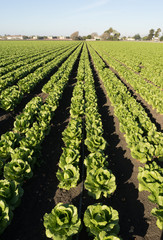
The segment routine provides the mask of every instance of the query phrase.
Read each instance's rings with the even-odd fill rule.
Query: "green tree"
[[[159,27],[155,32],[155,37],[159,37],[159,35],[161,31],[161,29]]]
[[[153,36],[154,38],[154,34],[155,30],[154,29],[150,29],[149,34],[147,38],[147,40],[152,40]]]
[[[141,40],[141,38],[140,34],[135,34],[133,38],[136,40]]]
[[[79,32],[77,31],[73,33],[70,35],[70,36],[72,40],[78,40],[79,34]]]
[[[111,27],[109,29],[104,32],[101,36],[102,39],[105,40],[118,40],[120,36],[120,33],[115,30]]]
[[[86,35],[88,36],[85,38],[90,39],[92,38],[91,35]]]
[[[163,34],[160,38],[160,41],[163,41]]]

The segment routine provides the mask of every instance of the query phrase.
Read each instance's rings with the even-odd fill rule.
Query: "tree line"
[[[111,27],[108,30],[104,31],[104,33],[102,35],[98,36],[99,35],[95,32],[86,36],[81,36],[79,35],[79,31],[77,31],[71,34],[70,38],[74,40],[84,40],[88,39],[105,40],[115,41],[120,40],[125,40],[128,38],[124,36],[122,37],[120,37],[121,34],[116,30]],[[132,38],[136,40],[140,40],[149,41],[154,39],[158,40],[163,41],[163,34],[160,38],[161,29],[159,27],[157,30],[151,29],[149,30],[149,34],[147,36],[141,37],[139,33],[134,35]]]

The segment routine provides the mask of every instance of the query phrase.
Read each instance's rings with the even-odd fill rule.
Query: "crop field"
[[[87,42],[77,41],[0,41],[0,195],[0,240],[24,240],[67,239],[78,240],[158,240],[162,239],[163,221],[163,59],[163,44],[146,42],[127,42],[91,41]]]

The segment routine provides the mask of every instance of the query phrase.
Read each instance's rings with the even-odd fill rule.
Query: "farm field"
[[[79,217],[82,223],[82,230],[71,238],[75,240],[91,239],[98,240],[108,239],[139,240],[160,240],[162,236],[163,222],[163,84],[163,45],[154,43],[132,42],[108,42],[52,41],[1,41],[0,46],[0,196],[0,240],[43,240],[48,239],[45,233],[44,220],[45,213],[49,214],[58,203],[71,204],[77,207]],[[116,211],[109,216],[110,225],[95,233],[90,227],[88,232],[86,220],[83,221],[88,206],[98,204],[109,206]],[[97,216],[96,224],[104,220],[104,216]]]

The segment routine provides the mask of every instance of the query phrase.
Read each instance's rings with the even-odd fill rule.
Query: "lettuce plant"
[[[118,222],[119,222],[118,212],[111,207],[109,206],[103,205],[99,203],[96,204],[88,206],[84,214],[84,223],[87,228],[87,231],[97,237],[103,231],[108,235],[117,235],[119,231],[119,226]]]
[[[61,156],[59,162],[59,167],[62,169],[66,168],[65,167],[65,165],[67,165],[71,164],[75,166],[79,163],[80,155],[80,154],[79,150],[70,148],[64,148]]]
[[[97,135],[92,135],[88,137],[87,137],[85,141],[85,144],[90,152],[95,152],[101,150],[105,150],[107,145],[107,144],[106,140],[102,137]]]
[[[98,199],[103,196],[107,198],[108,197],[115,191],[116,187],[115,177],[110,171],[105,168],[103,168],[95,169],[97,168],[90,170],[87,175],[85,182],[85,187],[88,191],[88,194],[93,197],[93,198]]]
[[[47,214],[47,212],[44,216],[44,226],[46,229],[46,236],[54,240],[67,240],[72,238],[70,237],[78,233],[81,227],[81,221],[78,217],[77,209],[74,205],[59,203],[52,209],[51,213]]]
[[[157,208],[153,208],[151,212],[153,215],[157,217],[157,223],[156,221],[157,226],[161,229],[163,229],[163,169],[154,162],[153,162],[150,164],[145,166],[144,168],[140,167],[139,168],[138,178],[139,182],[139,191],[143,191],[143,190],[148,191],[150,192],[150,196],[149,194],[148,199],[154,203],[158,204],[159,207]]]
[[[150,164],[145,166],[144,168],[140,167],[139,168],[138,178],[139,182],[139,191],[144,191],[142,190],[148,191],[151,193],[148,197],[150,201],[151,201],[158,204],[158,205],[163,207],[163,169],[154,162],[153,162]]]
[[[5,161],[6,160],[10,158],[11,152],[17,142],[18,138],[19,140],[19,136],[18,134],[11,131],[10,131],[6,133],[1,136],[0,145],[0,159]]]
[[[30,114],[25,114],[23,113],[17,116],[15,121],[14,124],[14,131],[21,133],[26,133],[28,130],[30,126],[33,119],[33,116]]]
[[[59,169],[56,175],[57,177],[60,182],[58,186],[60,188],[62,188],[68,190],[73,187],[76,187],[78,181],[80,176],[79,172],[79,168],[74,167],[72,164],[68,164],[70,165],[65,165],[64,169],[62,170]]]
[[[6,227],[10,224],[13,214],[9,207],[4,200],[0,200],[0,234],[2,234]]]
[[[9,181],[5,179],[4,180],[0,180],[0,199],[1,199],[5,200],[8,205],[13,209],[19,205],[21,197],[22,197],[24,191],[23,190],[19,184],[18,184],[14,181]]]
[[[95,168],[97,169],[102,167],[106,167],[108,164],[107,160],[106,162],[107,157],[102,151],[98,151],[94,153],[91,153],[85,158],[84,163],[87,168],[88,173],[91,169],[95,169]]]
[[[103,231],[98,234],[100,235],[97,235],[97,238],[96,236],[94,240],[123,240],[114,234],[109,235],[111,234],[108,235],[105,231],[104,231]]]
[[[21,147],[25,147],[31,149],[39,149],[40,147],[40,145],[43,140],[45,135],[41,128],[40,127],[40,126],[36,121],[26,134],[24,138],[20,141],[20,145]]]
[[[156,218],[157,216],[157,220],[156,223],[159,229],[163,230],[163,207],[159,207],[161,208],[153,208],[151,212]]]
[[[16,160],[13,160],[5,165],[4,168],[4,177],[9,180],[14,180],[19,183],[22,184],[23,182],[24,181],[32,177],[33,174],[30,166],[27,161],[24,161],[20,159]]]
[[[66,144],[66,142],[70,139],[74,139],[78,138],[80,141],[82,138],[82,123],[81,118],[77,118],[79,119],[71,119],[71,120],[68,125],[67,127],[62,133],[63,138],[62,138],[65,144]]]
[[[32,168],[34,164],[35,164],[36,160],[37,159],[33,156],[34,154],[34,150],[30,150],[29,148],[21,147],[18,148],[14,148],[16,149],[12,150],[11,154],[11,158],[12,160],[23,159],[23,161],[27,161],[30,165]]]

